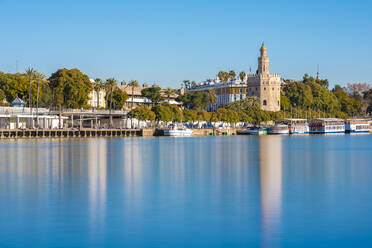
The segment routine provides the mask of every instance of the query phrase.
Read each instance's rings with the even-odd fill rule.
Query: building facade
[[[200,84],[196,87],[187,89],[188,92],[213,89],[216,91],[217,99],[217,103],[210,106],[210,110],[214,110],[220,107],[235,101],[241,100],[247,97],[257,97],[260,101],[261,109],[267,111],[274,111],[272,112],[280,111],[280,92],[281,78],[279,74],[270,74],[269,69],[269,58],[267,55],[267,51],[266,47],[263,43],[260,49],[260,55],[258,58],[258,68],[255,74],[247,74],[244,80],[236,79],[230,80],[227,82],[223,82],[218,78],[215,80],[209,80]]]
[[[106,99],[106,92],[103,88],[99,90],[92,90],[89,95],[88,105],[92,106],[94,108],[106,108],[106,102],[105,97]],[[94,85],[94,81],[95,80],[91,79],[90,80],[93,86]]]

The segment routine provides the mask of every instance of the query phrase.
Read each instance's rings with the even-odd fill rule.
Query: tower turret
[[[266,51],[267,51],[266,47],[263,42],[262,45],[260,49],[260,53],[261,53],[260,57],[258,57],[258,71],[257,69],[258,74],[269,74],[269,58],[270,57],[266,56]]]

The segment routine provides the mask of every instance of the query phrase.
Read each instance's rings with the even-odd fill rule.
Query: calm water
[[[231,247],[372,247],[372,135],[353,136],[343,135],[339,136],[300,136],[165,138],[110,138],[0,141],[0,247]]]

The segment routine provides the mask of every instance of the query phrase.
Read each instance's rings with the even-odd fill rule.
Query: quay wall
[[[0,139],[15,138],[49,138],[88,137],[143,137],[164,136],[164,129],[94,129],[88,128],[86,129],[0,129]],[[236,129],[193,129],[193,133],[192,136],[208,136],[215,135],[219,136],[228,135],[236,135]]]

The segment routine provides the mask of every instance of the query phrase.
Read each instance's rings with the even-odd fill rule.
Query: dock
[[[144,136],[143,129],[0,129],[0,139],[7,138],[41,138],[76,137],[117,137]]]
[[[0,139],[4,139],[33,138],[69,138],[92,137],[146,137],[163,136],[163,129],[156,129],[152,128],[142,129],[98,129],[92,128],[76,129],[67,128],[63,129],[0,129]],[[236,135],[237,131],[236,129],[212,130],[214,129],[193,129],[193,133],[192,136],[227,136]]]

